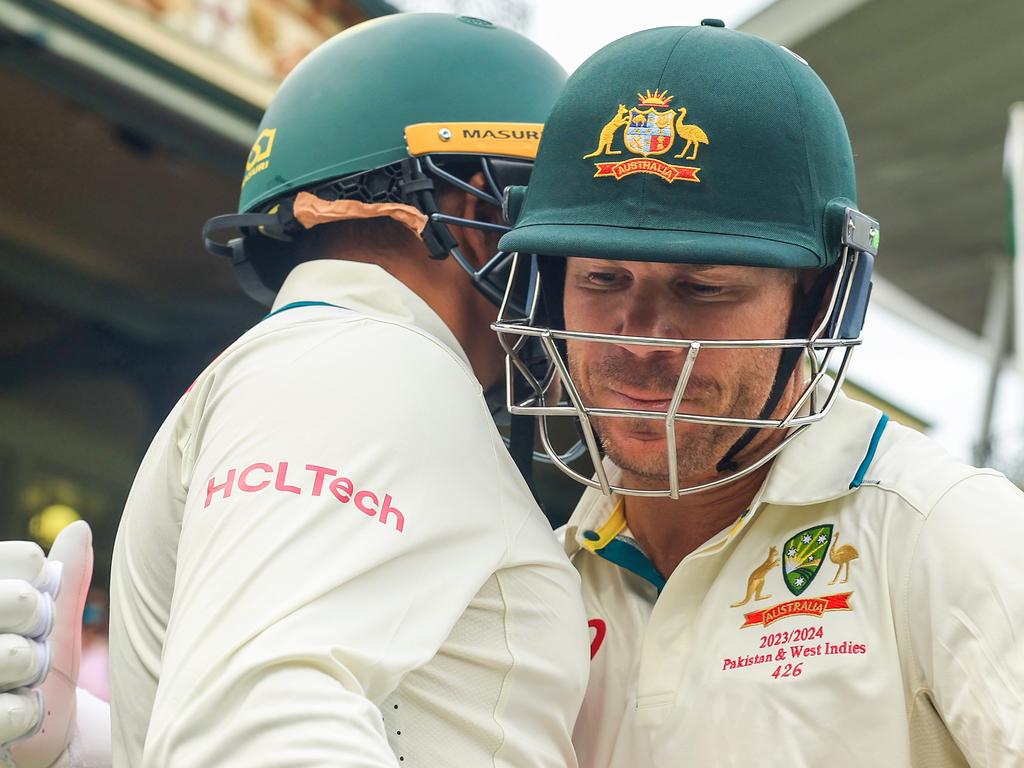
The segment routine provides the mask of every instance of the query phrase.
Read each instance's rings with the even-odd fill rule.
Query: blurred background
[[[410,10],[438,10],[483,17],[530,35],[571,70],[601,45],[636,29],[669,24],[697,24],[705,16],[782,43],[810,62],[831,88],[848,122],[858,166],[861,209],[882,221],[882,244],[864,348],[854,357],[850,393],[882,405],[899,420],[932,434],[955,455],[1000,468],[1019,483],[1024,479],[1022,388],[1015,339],[1021,308],[1012,234],[1012,178],[1024,176],[1024,139],[1011,131],[1012,104],[1024,98],[1024,2],[1017,0],[745,0],[648,4],[562,0],[29,0],[0,0],[0,501],[0,538],[34,538],[46,547],[67,522],[85,517],[97,533],[97,586],[106,584],[113,534],[136,467],[163,417],[205,364],[264,312],[241,295],[229,266],[203,252],[199,232],[207,217],[236,210],[238,184],[257,123],[277,84],[306,52],[341,29],[376,16]],[[103,592],[90,600],[98,627],[106,623]]]

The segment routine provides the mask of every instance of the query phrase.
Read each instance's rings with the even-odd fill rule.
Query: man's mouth
[[[646,392],[641,390],[636,390],[619,387],[607,387],[610,402],[607,407],[646,411],[667,412],[672,397],[671,393],[667,394]]]

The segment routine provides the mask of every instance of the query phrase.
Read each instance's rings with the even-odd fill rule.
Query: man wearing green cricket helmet
[[[243,177],[239,213],[210,220],[203,233],[209,249],[231,259],[247,292],[273,305],[270,314],[222,353],[185,393],[155,438],[136,479],[118,531],[111,584],[111,652],[114,764],[138,766],[575,766],[570,734],[585,689],[587,637],[578,581],[503,444],[481,392],[500,378],[502,350],[487,326],[496,317],[506,259],[497,251],[501,188],[526,176],[548,111],[565,77],[553,59],[523,37],[472,17],[395,15],[350,29],[316,49],[283,83],[260,125]],[[15,728],[44,727],[11,749],[21,768],[50,764],[63,748],[67,733],[30,691],[45,674],[47,623],[32,614],[46,588],[21,582],[0,595],[0,625],[14,615],[19,655],[0,662],[0,686],[24,686],[0,706],[0,742]],[[84,764],[74,742],[62,765]],[[235,228],[242,235],[224,244],[219,232]],[[74,665],[58,670],[74,681]]]
[[[479,19],[431,14],[404,14],[368,22],[322,46],[293,69],[265,113],[244,168],[238,214],[215,217],[203,228],[206,247],[233,260],[246,293],[271,305],[285,275],[298,259],[289,244],[306,233],[329,222],[388,218],[417,234],[431,259],[445,260],[451,255],[482,293],[497,303],[504,293],[501,254],[482,265],[471,264],[449,227],[454,225],[502,233],[506,228],[489,219],[473,220],[438,211],[441,190],[462,190],[497,208],[504,188],[527,177],[546,113],[565,77],[558,64],[528,39]],[[211,237],[212,233],[238,228],[244,235],[225,246]],[[473,174],[481,175],[478,186],[468,183]]]
[[[804,60],[779,46],[706,20],[700,27],[659,28],[624,37],[595,54],[569,79],[548,120],[529,186],[506,192],[506,212],[515,227],[499,241],[503,251],[515,253],[509,294],[527,296],[525,310],[507,304],[494,325],[508,353],[509,408],[538,418],[543,445],[562,469],[588,486],[565,531],[565,548],[582,577],[591,634],[591,677],[573,739],[583,766],[814,765],[1023,765],[1024,596],[1017,544],[1024,535],[1024,506],[1020,492],[998,473],[962,465],[921,436],[838,391],[864,321],[879,225],[857,209],[852,153],[844,122],[828,90]],[[565,458],[578,438],[589,450],[593,475]]]

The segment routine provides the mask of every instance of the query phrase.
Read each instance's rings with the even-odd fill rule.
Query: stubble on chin
[[[624,479],[630,476],[638,487],[666,487],[669,481],[667,446],[662,423],[644,420],[608,419],[595,419],[595,427],[605,454],[624,472]],[[716,465],[731,445],[742,434],[742,430],[722,425],[697,425],[678,423],[676,439],[676,463],[680,483],[684,484],[713,478],[717,473]],[[640,441],[630,438],[630,433],[638,434],[634,424],[644,422],[638,433],[647,436],[651,434],[647,425],[656,424],[662,439]]]
[[[668,461],[664,422],[659,420],[606,417],[592,417],[592,423],[604,452],[623,472],[623,482],[642,488],[665,488],[669,482]],[[676,428],[676,459],[679,483],[685,485],[713,480],[720,476],[717,465],[747,428],[678,422]],[[584,402],[589,405],[595,403],[595,378],[599,387],[618,382],[647,387],[659,392],[674,388],[679,373],[657,366],[646,370],[632,361],[604,358],[586,362],[590,370],[584,376],[583,363],[570,347],[568,357],[570,372]],[[767,385],[755,392],[749,384],[741,383],[733,403],[726,405],[719,400],[720,415],[756,418],[767,398]],[[748,370],[749,380],[769,382],[773,367],[766,360]],[[709,389],[720,396],[722,391],[714,385]]]
[[[605,455],[623,471],[623,480],[641,487],[662,487],[668,484],[668,453],[666,445],[664,421],[654,419],[595,417],[591,421]],[[597,405],[595,389],[617,384],[663,392],[674,390],[681,363],[674,368],[662,365],[643,366],[635,360],[609,356],[583,362],[570,346],[568,353],[569,370],[585,405]],[[741,430],[720,425],[693,425],[680,422],[676,428],[677,463],[680,480],[714,470],[714,465],[727,448],[721,446],[729,433],[741,434]]]

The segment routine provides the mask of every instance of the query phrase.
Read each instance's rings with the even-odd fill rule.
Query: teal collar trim
[[[849,486],[850,490],[860,487],[863,482],[867,471],[876,452],[881,437],[889,420],[888,415],[883,413],[876,426],[870,441],[867,453],[858,468],[852,481]]]
[[[338,305],[332,304],[328,302],[318,301],[297,301],[285,305],[277,309],[272,311],[263,317],[261,321],[267,319],[287,310],[303,307],[312,306],[329,306],[337,308],[343,308]]]
[[[660,594],[665,585],[665,579],[657,570],[642,550],[629,540],[621,537],[617,537],[609,541],[603,548],[592,550],[603,558],[639,576],[655,586]]]

